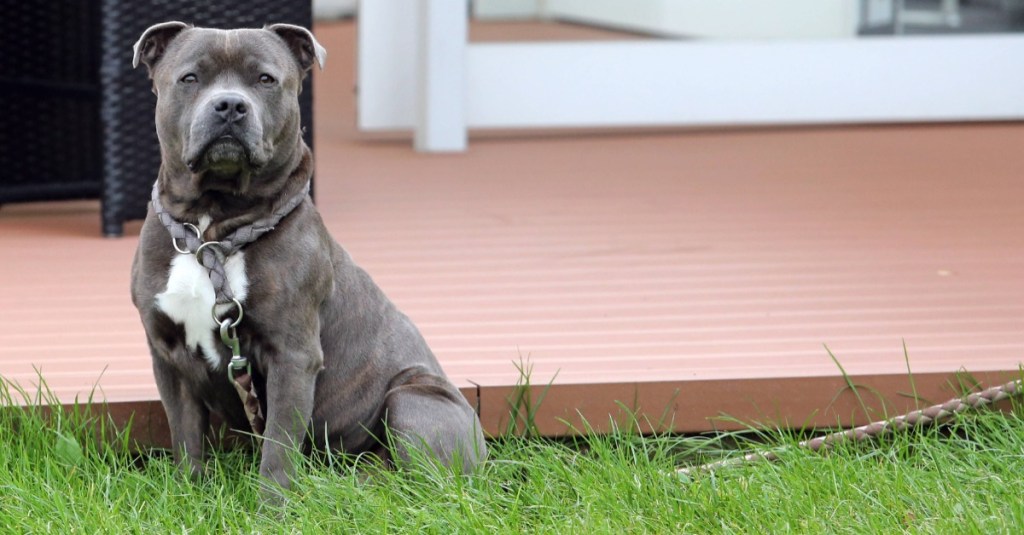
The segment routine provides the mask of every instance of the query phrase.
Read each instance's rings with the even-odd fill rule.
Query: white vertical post
[[[423,152],[446,152],[465,151],[467,146],[465,69],[466,61],[468,0],[419,0],[417,63],[417,110],[414,143],[416,150]]]
[[[414,131],[417,101],[417,60],[419,15],[416,0],[367,0],[360,3],[358,18],[358,87],[357,92],[358,114],[358,127],[363,131],[395,130]]]

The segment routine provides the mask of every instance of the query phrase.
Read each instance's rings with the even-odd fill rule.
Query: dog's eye
[[[270,85],[276,82],[275,78],[268,74],[265,73],[260,75],[259,82],[264,85]]]
[[[190,73],[183,76],[179,81],[182,83],[190,84],[198,82],[198,78],[194,73]]]

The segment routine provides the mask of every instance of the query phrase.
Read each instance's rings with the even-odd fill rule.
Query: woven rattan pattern
[[[99,63],[99,6],[97,2],[65,1],[49,2],[5,2],[0,20],[0,100],[3,116],[0,120],[0,203],[40,200],[98,197],[100,189]]]

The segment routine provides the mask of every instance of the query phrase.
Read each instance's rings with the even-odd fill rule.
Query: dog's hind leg
[[[478,417],[462,395],[451,383],[442,377],[428,373],[414,374],[407,380],[391,388],[385,396],[385,420],[392,460],[400,465],[428,458],[437,458],[444,466],[460,469],[465,473],[470,473],[486,456],[486,446]]]

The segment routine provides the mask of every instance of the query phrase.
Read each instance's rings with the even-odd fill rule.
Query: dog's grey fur
[[[268,480],[287,488],[294,471],[287,454],[290,448],[328,448],[350,452],[373,451],[396,463],[408,462],[414,447],[468,471],[485,457],[485,445],[477,416],[458,390],[450,383],[416,327],[390,301],[329,234],[308,196],[277,228],[244,249],[247,287],[244,320],[238,330],[243,354],[253,360],[255,381],[267,420],[259,473]],[[162,205],[177,221],[197,224],[208,218],[204,240],[215,240],[266,214],[304,188],[314,169],[311,152],[301,139],[298,100],[302,79],[315,63],[322,65],[326,53],[308,30],[292,25],[274,25],[261,29],[213,30],[171,22],[149,27],[136,44],[134,63],[147,65],[157,97],[156,124],[163,158],[157,182]],[[169,234],[150,210],[143,227],[132,269],[132,297],[148,336],[156,380],[170,425],[174,455],[184,470],[194,475],[202,473],[204,444],[211,411],[220,414],[231,427],[249,430],[240,400],[226,376],[227,349],[216,340],[217,355],[203,355],[203,347],[186,344],[185,327],[162,311],[158,296],[167,290],[174,250]],[[206,359],[221,363],[212,370]]]

